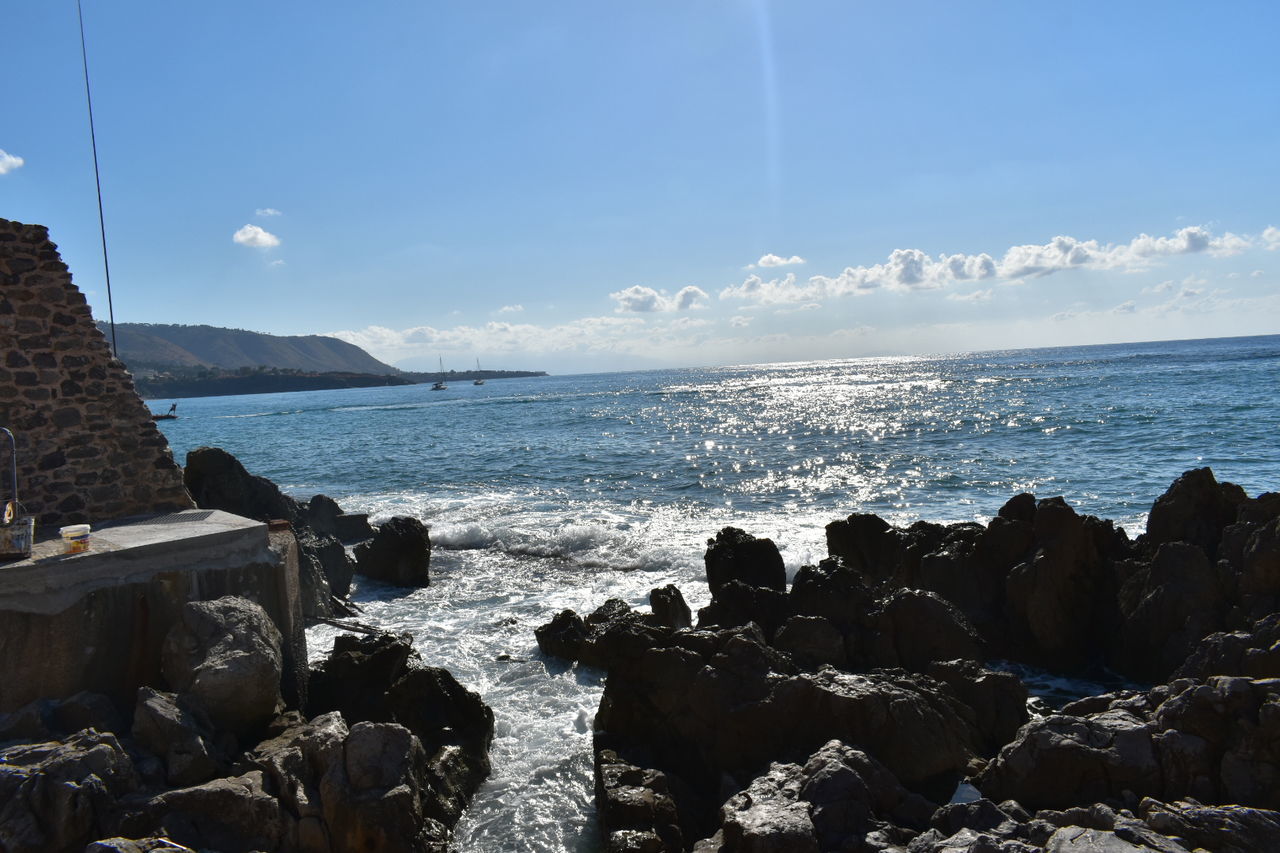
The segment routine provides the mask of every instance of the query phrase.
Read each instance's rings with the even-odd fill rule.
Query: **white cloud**
[[[260,217],[273,217],[282,215],[282,212],[276,209],[268,207],[269,208],[260,208],[255,211],[255,214]]]
[[[1175,283],[1171,280],[1165,280],[1155,285],[1143,288],[1141,293],[1146,294],[1158,294],[1168,292],[1172,290]]]
[[[1269,226],[1261,233],[1261,238],[1266,249],[1271,250],[1275,250],[1280,249],[1280,228],[1273,226]]]
[[[1264,271],[1259,269],[1260,270],[1254,270],[1250,273],[1250,277],[1257,278],[1263,277],[1265,275]]]
[[[1116,314],[1134,314],[1137,309],[1136,303],[1132,300],[1129,300],[1118,305],[1111,309],[1111,313]]]
[[[752,318],[740,315],[737,315],[730,318],[729,325],[734,328],[745,328],[751,324]]]
[[[0,176],[24,166],[24,158],[9,154],[0,148]]]
[[[270,262],[268,266],[273,267],[280,267],[285,265],[287,263],[281,259],[277,259]]]
[[[760,267],[777,267],[798,264],[803,264],[807,261],[796,254],[787,259],[775,254],[769,253],[762,256],[755,264]]]
[[[523,305],[519,304],[514,304],[512,305],[506,305],[498,310],[498,314],[505,314],[520,313],[524,311]]]
[[[664,291],[659,291],[642,285],[634,285],[628,288],[609,294],[617,303],[616,312],[621,313],[649,313],[682,311],[702,307],[705,301],[709,298],[705,291],[695,286],[686,286],[669,298]]]
[[[239,244],[259,248],[271,248],[280,245],[280,238],[256,225],[247,224],[233,234],[233,241]]]
[[[1074,269],[1133,271],[1144,270],[1163,257],[1201,253],[1219,256],[1234,255],[1256,244],[1253,239],[1228,232],[1218,237],[1202,226],[1187,226],[1170,236],[1158,237],[1142,234],[1125,244],[1101,244],[1095,240],[1083,240],[1061,235],[1044,244],[1028,244],[1010,247],[998,261],[986,253],[932,256],[919,249],[895,249],[884,263],[867,266],[851,266],[834,276],[814,275],[801,284],[793,275],[767,281],[754,274],[738,285],[731,285],[720,290],[720,298],[767,304],[812,301],[868,293],[882,288],[897,291],[933,290],[968,281],[1002,280],[1011,284],[1022,278],[1036,278]],[[1261,239],[1280,248],[1280,230],[1273,227],[1264,232]]]

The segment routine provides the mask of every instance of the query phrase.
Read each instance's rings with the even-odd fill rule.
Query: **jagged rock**
[[[141,836],[159,834],[189,846],[201,849],[213,849],[226,853],[250,853],[254,851],[275,851],[283,848],[294,830],[292,819],[279,802],[265,787],[262,772],[251,771],[239,776],[218,778],[200,785],[164,791],[141,803],[135,804],[122,821],[121,828],[125,833]]]
[[[911,671],[924,671],[934,661],[962,659],[975,661],[982,659],[981,643],[976,633],[960,611],[936,594],[917,590],[899,590],[883,601],[874,619],[876,633],[867,655],[870,666],[887,667],[900,666]]]
[[[132,731],[136,744],[164,761],[167,784],[177,787],[196,785],[226,773],[229,768],[226,758],[216,744],[216,737],[207,719],[199,709],[180,707],[175,694],[167,694],[143,686],[139,690]]]
[[[587,636],[588,632],[585,622],[575,611],[566,609],[557,614],[550,622],[535,629],[535,636],[539,647],[544,654],[562,658],[571,661],[577,661],[581,647]]]
[[[1243,554],[1243,570],[1240,581],[1242,591],[1257,596],[1265,596],[1274,600],[1280,593],[1280,519],[1275,519],[1260,528],[1249,538]]]
[[[864,625],[875,606],[875,594],[861,573],[838,556],[822,560],[817,566],[803,566],[798,570],[789,595],[791,612],[799,615],[822,617],[844,634]]]
[[[364,576],[399,586],[429,586],[429,570],[431,547],[428,529],[417,518],[397,516],[380,525],[374,538],[356,547],[356,571]]]
[[[624,761],[613,750],[599,749],[595,755],[596,798],[598,815],[610,852],[653,848],[653,838],[658,842],[657,850],[682,850],[684,846],[678,812],[670,794],[666,775],[658,771],[644,769]]]
[[[447,827],[453,825],[490,770],[488,751],[493,735],[493,713],[477,694],[458,683],[447,670],[421,666],[407,636],[381,635],[363,638],[345,634],[336,639],[333,654],[313,672],[308,711],[315,716],[337,710],[353,727],[360,722],[395,723],[413,735],[423,755],[421,773],[431,795],[425,799],[425,815]]]
[[[1211,560],[1216,558],[1217,548],[1224,528],[1237,520],[1238,507],[1246,500],[1246,495],[1240,487],[1230,483],[1218,483],[1209,467],[1187,471],[1178,478],[1163,495],[1156,500],[1148,516],[1145,540],[1152,549],[1167,542],[1184,542],[1201,548]]]
[[[162,670],[172,689],[198,702],[218,730],[245,736],[270,720],[281,705],[282,637],[261,606],[245,599],[228,596],[212,601],[192,601],[183,606],[181,617],[166,636],[162,650]]]
[[[1250,630],[1225,633],[1215,633],[1203,638],[1179,668],[1170,676],[1173,680],[1184,678],[1205,680],[1214,675],[1244,676],[1250,678],[1280,678],[1280,613],[1275,613],[1255,622]]]
[[[1126,788],[1140,795],[1159,794],[1162,788],[1161,767],[1152,740],[1152,727],[1144,720],[1124,710],[1110,710],[1084,718],[1058,714],[1032,721],[1020,730],[1017,740],[1002,749],[996,759],[987,765],[974,784],[991,800],[1013,799],[1036,808],[1060,808],[1095,802],[1117,795]]]
[[[1131,677],[1148,682],[1159,682],[1184,661],[1201,638],[1222,627],[1234,583],[1231,573],[1222,571],[1222,564],[1212,565],[1201,548],[1184,542],[1171,542],[1159,546],[1149,567],[1140,570],[1125,581],[1119,592],[1119,606],[1123,617],[1119,651],[1113,659],[1118,669]]]
[[[708,540],[708,549],[704,556],[708,586],[714,598],[723,586],[732,581],[738,581],[752,587],[761,587],[781,592],[786,591],[786,578],[784,564],[776,546],[771,539],[759,539],[737,528],[727,527]]]
[[[124,720],[110,699],[104,695],[81,690],[64,700],[36,700],[7,714],[0,714],[0,742],[22,739],[29,740],[55,739],[88,728],[93,728],[100,732],[123,733],[127,730]]]
[[[986,669],[974,661],[955,660],[951,661],[934,661],[924,672],[935,680],[946,685],[957,698],[972,711],[974,725],[982,737],[981,746],[982,755],[993,755],[1003,746],[1012,741],[1029,717],[1026,704],[1028,695],[1027,688],[1018,677],[1010,673]]]
[[[675,585],[669,584],[667,586],[650,590],[649,601],[653,615],[658,625],[677,630],[692,627],[692,614],[679,589]]]
[[[394,723],[365,723],[354,724],[344,744],[342,760],[329,765],[320,781],[321,796],[331,845],[336,850],[372,850],[409,853],[424,850],[445,851],[448,831],[440,821],[426,813],[430,790],[422,747],[408,730]]]
[[[321,494],[312,497],[302,509],[310,526],[321,535],[334,537],[343,542],[358,542],[372,538],[377,531],[369,524],[367,514],[359,513],[347,513],[331,498]]]
[[[0,848],[7,853],[47,853],[51,851],[78,851],[93,840],[115,834],[114,817],[116,800],[137,790],[141,782],[131,761],[113,734],[85,730],[58,741],[14,745],[0,750]]]
[[[671,630],[653,624],[631,609],[629,605],[619,599],[610,599],[585,619],[587,634],[579,649],[579,660],[583,665],[609,669],[618,661],[631,658],[654,646],[664,645]]]
[[[779,630],[773,640],[773,646],[786,653],[803,668],[816,669],[826,664],[843,668],[847,660],[843,636],[828,620],[819,616],[791,616]]]
[[[1115,579],[1103,552],[1117,547],[1117,540],[1125,541],[1123,531],[1117,531],[1111,523],[1078,514],[1059,497],[1038,501],[1034,523],[1036,550],[1033,558],[1013,568],[1006,581],[1006,604],[1011,644],[1022,649],[1027,659],[1057,671],[1076,672],[1101,655],[1113,626],[1119,622],[1115,600]]]
[[[1220,853],[1251,853],[1274,848],[1280,838],[1280,812],[1234,805],[1204,806],[1192,801],[1179,801],[1164,803],[1145,798],[1138,807],[1143,820],[1155,831],[1180,839],[1186,844]]]
[[[828,553],[833,557],[837,557],[857,575],[872,583],[888,579],[895,573],[901,561],[902,546],[895,531],[887,522],[873,514],[852,514],[846,520],[829,523],[825,530]]]
[[[716,632],[681,632],[672,636],[668,648],[650,648],[611,669],[596,721],[598,749],[614,749],[630,761],[628,749],[642,750],[648,758],[641,763],[682,779],[696,796],[692,799],[677,791],[675,798],[685,820],[709,801],[714,802],[723,774],[746,779],[779,756],[810,753],[833,737],[862,745],[907,784],[926,785],[942,777],[961,773],[975,753],[981,735],[972,723],[972,712],[944,688],[926,677],[894,671],[854,675],[828,668],[816,673],[797,673],[787,658],[768,646],[756,625]]]
[[[695,845],[694,853],[818,853],[819,845],[809,806],[800,796],[799,766],[773,764],[766,773],[753,779],[747,789],[730,797],[720,810],[720,828],[716,835]]]
[[[718,587],[709,605],[700,609],[698,613],[698,628],[732,627],[755,623],[763,629],[766,637],[772,638],[778,629],[790,614],[788,596],[784,593],[768,587],[750,585],[737,580],[729,580]]]

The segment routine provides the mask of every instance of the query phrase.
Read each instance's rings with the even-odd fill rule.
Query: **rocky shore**
[[[338,853],[362,851],[444,851],[452,828],[490,771],[488,752],[494,729],[492,712],[476,693],[459,684],[447,670],[423,665],[408,634],[340,634],[331,653],[300,679],[285,671],[285,639],[260,605],[230,595],[213,601],[189,601],[158,651],[163,681],[139,688],[133,708],[121,708],[106,696],[84,692],[59,701],[39,700],[0,717],[0,849],[5,852],[203,850],[224,853]],[[249,474],[230,453],[203,447],[188,456],[184,482],[200,506],[276,523],[287,522],[297,539],[303,608],[311,620],[352,612],[344,600],[355,572],[405,587],[429,584],[430,537],[417,519],[393,518],[374,529],[363,515],[348,515],[322,494],[303,504],[281,493],[272,482]]]
[[[799,569],[790,588],[775,543],[729,527],[708,542],[705,563],[712,600],[694,619],[675,586],[652,591],[650,613],[611,599],[585,618],[566,610],[535,632],[542,651],[609,671],[595,726],[595,777],[605,848],[611,851],[975,851],[1280,850],[1280,493],[1250,497],[1201,468],[1182,475],[1152,507],[1146,533],[1133,541],[1111,522],[1078,514],[1060,498],[1013,497],[987,525],[918,523],[898,529],[871,515],[854,515],[827,526],[828,560]],[[1131,690],[1079,699],[1057,710],[1032,702],[1019,678],[993,661],[1018,661],[1068,675],[1111,673],[1133,682]]]

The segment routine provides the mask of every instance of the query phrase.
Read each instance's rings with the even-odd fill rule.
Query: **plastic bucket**
[[[91,529],[89,524],[76,524],[62,527],[59,531],[65,546],[65,552],[71,554],[84,552],[89,550]]]

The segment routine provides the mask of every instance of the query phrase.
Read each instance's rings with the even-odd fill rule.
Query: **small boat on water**
[[[481,386],[485,384],[484,378],[477,376],[473,381],[473,385],[477,386]],[[478,359],[476,361],[476,368],[477,372],[480,372],[480,367]]]
[[[432,390],[439,391],[448,389],[448,387],[444,380],[444,376],[445,376],[443,368],[442,357],[439,363],[439,378],[432,386]]]
[[[170,407],[167,413],[152,413],[151,417],[153,421],[170,420],[177,419],[178,415],[176,414],[177,404],[175,401]]]

